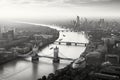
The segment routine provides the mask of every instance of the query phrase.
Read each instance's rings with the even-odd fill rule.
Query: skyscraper
[[[80,20],[79,16],[77,16],[76,25],[76,27],[79,27],[80,25]]]

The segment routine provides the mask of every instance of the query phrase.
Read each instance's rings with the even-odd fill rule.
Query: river
[[[52,63],[52,59],[44,58],[40,58],[38,63],[37,61],[36,63],[31,62],[31,57],[23,59],[17,59],[4,64],[0,66],[0,80],[36,80],[44,75],[48,75],[50,73],[55,73],[53,72],[57,69],[59,69],[63,68],[71,62],[72,61],[64,60],[60,60],[60,64],[54,64]],[[67,46],[63,44],[61,45],[59,45],[55,43],[54,43],[52,44],[51,44],[47,46],[38,53],[40,55],[46,55],[53,56],[53,49],[51,48],[57,47],[55,46],[59,47],[59,52],[62,54],[59,54],[59,56],[64,57],[73,58],[75,59],[79,57],[82,52],[84,52],[85,48],[85,46]],[[88,43],[88,40],[84,32],[60,32],[60,35],[58,39],[59,40],[61,39],[62,41],[79,42],[84,43]],[[65,29],[53,26],[49,26],[49,27],[54,28],[58,30],[63,30]],[[29,23],[29,24],[40,25],[42,24]],[[26,24],[28,24],[27,22]]]

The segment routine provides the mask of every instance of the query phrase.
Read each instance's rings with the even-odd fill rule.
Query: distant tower
[[[12,30],[14,31],[14,35],[16,32],[16,28],[14,27],[12,27]]]
[[[14,38],[14,31],[13,30],[9,30],[7,33],[7,37],[9,41],[13,40]]]
[[[76,21],[74,19],[72,22],[75,27],[76,25]]]
[[[81,22],[80,21],[80,19],[78,15],[77,17],[77,23]]]
[[[104,23],[104,19],[100,19],[100,23]]]
[[[99,24],[100,27],[103,27],[105,21],[103,20],[105,19],[100,19]]]
[[[76,25],[76,27],[79,27],[80,25],[80,20],[79,16],[77,16]]]

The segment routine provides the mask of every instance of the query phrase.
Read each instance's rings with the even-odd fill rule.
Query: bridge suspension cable
[[[49,56],[53,54],[54,53],[50,53],[51,54],[43,55],[41,56]],[[42,54],[44,54],[43,52]]]

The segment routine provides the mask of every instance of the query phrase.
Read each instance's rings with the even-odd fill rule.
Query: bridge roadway
[[[77,42],[73,42],[61,41],[56,41],[54,42],[60,44],[65,43],[67,45],[73,45],[71,44],[78,45],[85,45],[85,46],[89,43],[83,43]]]
[[[66,60],[72,60],[73,61],[75,59],[69,58],[65,58],[59,57],[59,59]],[[47,56],[40,56],[40,55],[37,57],[41,57],[53,59],[55,57]]]
[[[60,32],[77,32],[79,31],[67,30],[57,30]]]
[[[27,57],[31,57],[32,55],[32,53],[29,53],[25,55],[18,55],[18,57],[24,57],[22,58]],[[38,57],[41,57],[53,59],[55,57],[48,56],[44,56],[38,55]],[[59,59],[66,60],[73,60],[75,59],[69,58],[65,58],[59,57]]]

